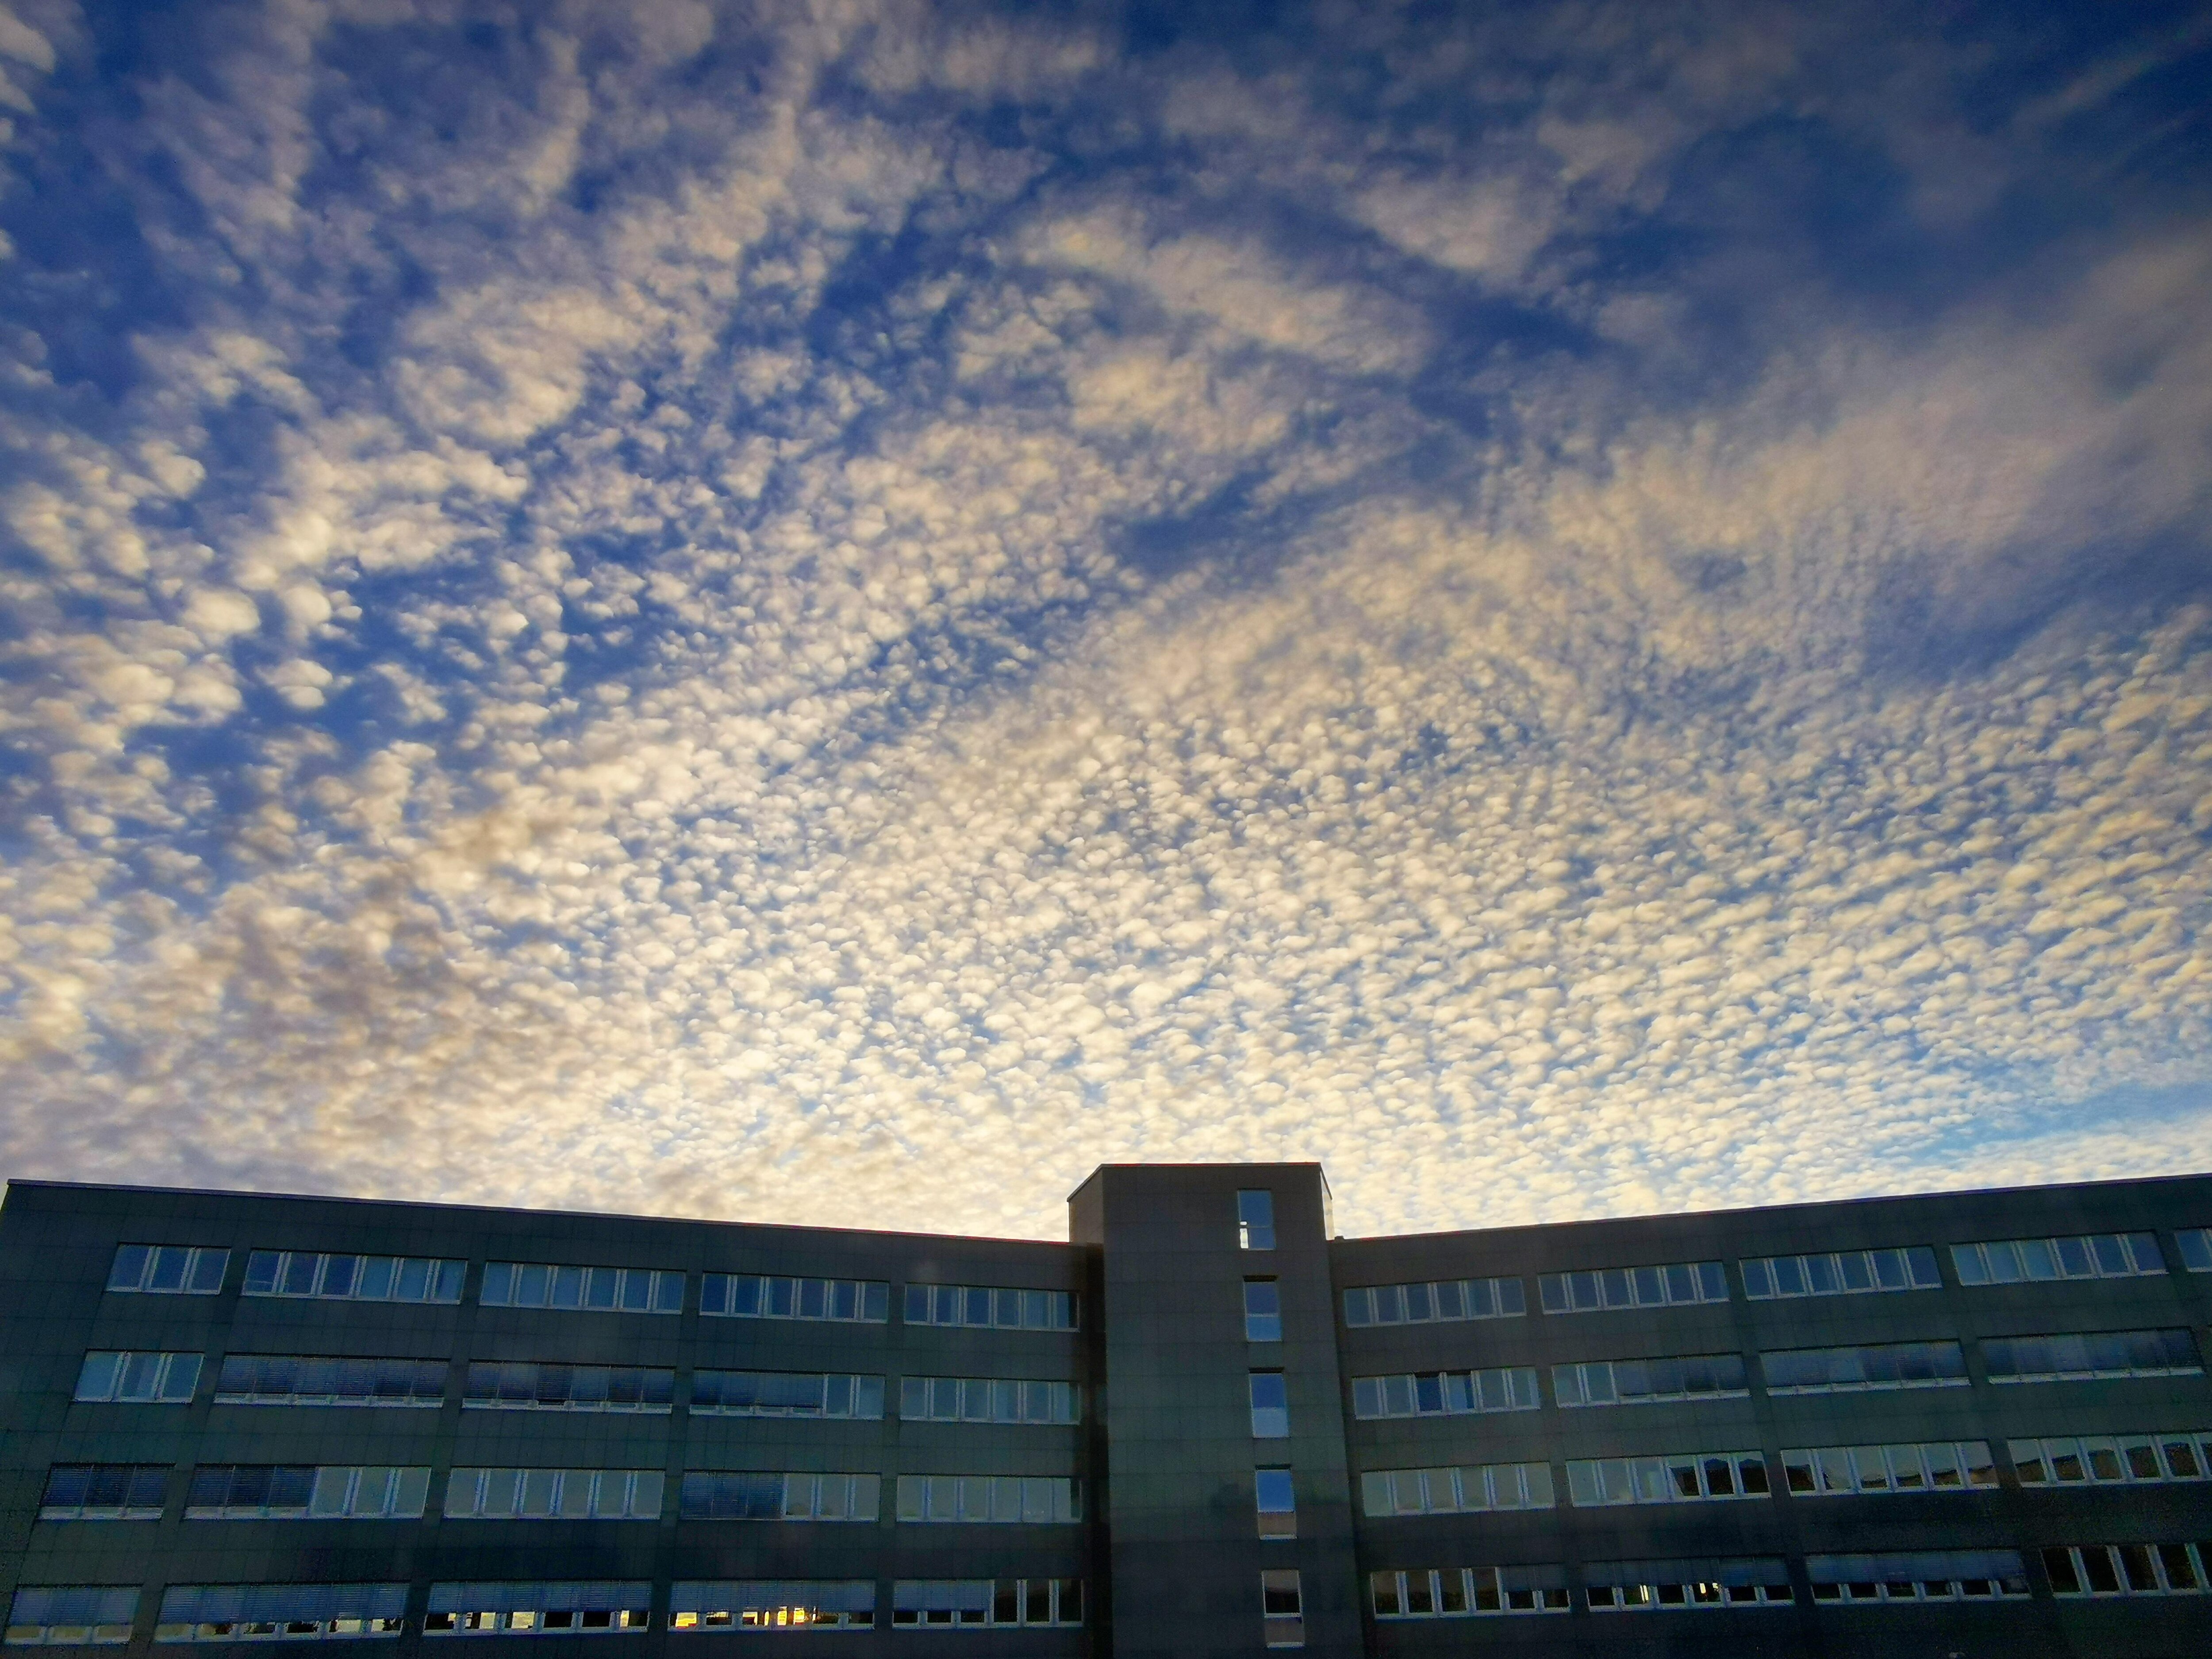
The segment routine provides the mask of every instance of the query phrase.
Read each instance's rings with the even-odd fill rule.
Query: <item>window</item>
[[[460,1302],[466,1263],[455,1260],[255,1249],[248,1257],[244,1291],[246,1296],[449,1304]]]
[[[82,1402],[182,1403],[190,1401],[196,1391],[204,1358],[200,1353],[95,1351],[86,1353],[73,1397]]]
[[[2134,1376],[2147,1377],[2201,1374],[2202,1368],[2192,1335],[2185,1328],[1984,1339],[1981,1348],[1990,1382],[2002,1383]]]
[[[1273,1250],[1276,1245],[1272,1192],[1266,1190],[1246,1189],[1237,1192],[1239,1248],[1247,1251]]]
[[[1744,1396],[1747,1392],[1741,1355],[1723,1354],[1561,1364],[1553,1366],[1553,1387],[1558,1403],[1562,1408]]]
[[[702,1313],[709,1316],[884,1323],[889,1317],[890,1285],[881,1282],[743,1274],[706,1273],[702,1279]]]
[[[187,1520],[304,1519],[346,1518],[419,1518],[423,1512],[430,1474],[428,1467],[203,1465],[194,1470],[185,1514]]]
[[[681,1314],[684,1304],[684,1273],[677,1271],[541,1264],[490,1262],[485,1267],[480,1302],[483,1306]]]
[[[1556,1565],[1379,1571],[1370,1575],[1370,1589],[1376,1616],[1381,1620],[1568,1612],[1570,1604],[1564,1568]]]
[[[908,1285],[904,1294],[904,1322],[908,1324],[1073,1331],[1076,1328],[1076,1297],[1065,1291],[939,1285]]]
[[[41,1499],[38,1518],[47,1521],[105,1520],[159,1520],[163,1511],[170,1468],[167,1465],[64,1464],[52,1467]]]
[[[1282,1340],[1281,1304],[1279,1282],[1273,1279],[1245,1279],[1243,1285],[1244,1329],[1248,1342],[1275,1342]]]
[[[905,1420],[1008,1424],[1074,1424],[1080,1420],[1080,1389],[1078,1384],[1050,1379],[907,1377],[901,1382],[900,1417]]]
[[[1079,1626],[1083,1620],[1083,1586],[1080,1578],[1028,1578],[915,1581],[897,1581],[894,1583],[892,1623],[895,1628],[942,1628],[950,1626]]]
[[[2139,1232],[2000,1241],[1952,1246],[1952,1255],[1961,1284],[1970,1285],[2075,1279],[2122,1278],[2161,1274],[2167,1271],[2154,1233]]]
[[[687,1520],[757,1520],[874,1522],[879,1516],[881,1476],[867,1473],[815,1473],[693,1472],[684,1474],[679,1490],[679,1516]]]
[[[805,1580],[798,1581],[678,1581],[671,1589],[671,1628],[678,1631],[774,1630],[777,1631],[870,1627],[874,1624],[876,1586],[873,1580]]]
[[[1785,1563],[1777,1558],[1587,1562],[1583,1569],[1587,1596],[1593,1613],[1793,1604],[1794,1598]]]
[[[1360,1478],[1363,1508],[1369,1516],[1483,1512],[1553,1508],[1556,1500],[1551,1467],[1547,1462],[1363,1472]]]
[[[471,1361],[468,1366],[464,1408],[581,1411],[666,1414],[672,1408],[673,1371],[665,1369],[578,1365],[556,1363]]]
[[[2022,1486],[2135,1483],[2203,1480],[2212,1468],[2212,1433],[2172,1432],[2071,1438],[2014,1439],[2009,1449]]]
[[[1264,1644],[1271,1649],[1304,1646],[1300,1574],[1295,1570],[1272,1569],[1261,1572]]]
[[[1940,1288],[1942,1280],[1934,1249],[1923,1246],[1834,1253],[1745,1259],[1740,1263],[1747,1297],[1753,1300]]]
[[[2043,1549],[2041,1557],[2055,1595],[2063,1597],[2130,1595],[2203,1595],[2207,1592],[2208,1574],[2212,1574],[2212,1544],[2156,1544],[2093,1545]]]
[[[157,1644],[395,1638],[402,1634],[407,1589],[405,1583],[172,1585],[162,1595],[154,1639]]]
[[[1999,1482],[1988,1443],[1977,1441],[1964,1443],[1915,1443],[1799,1449],[1782,1453],[1786,1488],[1799,1495],[1875,1494],[1994,1488]]]
[[[665,1477],[660,1470],[647,1469],[463,1468],[450,1471],[443,1510],[446,1519],[656,1519],[660,1516]]]
[[[1023,1477],[991,1475],[901,1474],[896,1482],[896,1519],[902,1522],[976,1522],[1045,1524],[1077,1522],[1082,1518],[1081,1480],[1069,1477]]]
[[[1771,1395],[1802,1395],[1958,1386],[1967,1385],[1961,1346],[1954,1340],[1774,1351],[1760,1355],[1767,1390]]]
[[[15,1590],[3,1638],[8,1645],[122,1645],[130,1642],[139,1594],[137,1586],[32,1586]]]
[[[1273,1370],[1250,1372],[1249,1382],[1252,1435],[1256,1438],[1285,1438],[1289,1433],[1286,1385],[1284,1372]]]
[[[2030,1593],[2021,1555],[2013,1551],[1964,1551],[1849,1555],[1814,1555],[1806,1563],[1815,1602],[1987,1600],[2025,1597]]]
[[[222,1291],[229,1253],[226,1248],[165,1245],[122,1244],[117,1249],[105,1289],[112,1292],[215,1295]]]
[[[1355,1378],[1352,1390],[1355,1417],[1362,1419],[1428,1415],[1455,1415],[1538,1409],[1540,1404],[1536,1370],[1519,1367]]]
[[[218,1404],[413,1407],[435,1407],[443,1403],[448,1367],[447,1360],[388,1358],[231,1355],[224,1359],[216,1384],[216,1399]]]
[[[1727,1302],[1728,1288],[1723,1267],[1718,1261],[1540,1274],[1539,1278],[1540,1307],[1547,1314],[1612,1309]]]
[[[1345,1291],[1345,1321],[1351,1327],[1407,1322],[1451,1322],[1525,1316],[1526,1310],[1525,1286],[1521,1278],[1510,1277],[1437,1281],[1356,1288]]]
[[[1770,1496],[1769,1477],[1763,1455],[1757,1450],[1570,1461],[1567,1466],[1571,1504],[1586,1507],[1740,1499]]]
[[[2185,1270],[2193,1273],[2212,1273],[2212,1227],[2178,1231],[2176,1239]]]
[[[642,1630],[649,1627],[650,1583],[443,1583],[432,1585],[424,1628],[426,1636],[496,1633],[520,1635],[577,1635]]]
[[[1295,1488],[1291,1468],[1268,1466],[1255,1470],[1255,1486],[1258,1535],[1264,1539],[1290,1539],[1297,1536]]]
[[[700,1370],[692,1375],[690,1411],[695,1415],[881,1419],[884,1407],[884,1381],[880,1376],[753,1371]]]

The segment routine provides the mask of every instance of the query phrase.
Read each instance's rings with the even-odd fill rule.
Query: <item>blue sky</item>
[[[2212,1129],[2212,13],[2200,6],[1102,6],[312,3],[8,4],[0,13],[0,1172],[1058,1236],[1062,1194],[1101,1159],[1323,1158],[1348,1231],[1371,1231],[2202,1168]]]

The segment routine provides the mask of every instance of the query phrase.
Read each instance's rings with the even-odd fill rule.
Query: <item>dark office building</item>
[[[0,1207],[0,1576],[7,1644],[164,1650],[208,1643],[380,1640],[392,1655],[526,1637],[582,1653],[696,1659],[758,1642],[830,1656],[1387,1655],[2200,1656],[2212,1653],[2212,1400],[2203,1364],[2212,1304],[2212,1179],[2203,1176],[1393,1237],[1334,1238],[1317,1165],[1104,1166],[1071,1196],[1068,1244],[18,1182]]]

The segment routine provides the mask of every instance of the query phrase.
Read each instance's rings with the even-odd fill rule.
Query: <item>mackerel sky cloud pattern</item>
[[[2212,1128],[2212,15],[2191,7],[1025,9],[890,4],[9,3],[0,14],[0,1172],[1057,1235],[1060,1196],[1102,1158],[1325,1158],[1352,1232],[2201,1167]]]

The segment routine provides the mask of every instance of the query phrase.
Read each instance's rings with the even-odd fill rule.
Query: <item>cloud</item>
[[[48,161],[1,204],[21,334],[0,398],[9,856],[0,877],[0,1166],[11,1171],[1055,1235],[1059,1198],[1102,1158],[1322,1156],[1346,1226],[1361,1231],[2162,1170],[2203,1140],[2212,1051],[2201,1002],[2212,908],[2212,617],[2204,585],[2207,238],[2186,160],[2143,146],[2193,36],[2069,37],[2062,65],[1997,38],[1991,107],[1970,110],[1956,49],[1915,21],[1608,11],[1440,22],[1374,10],[1297,19],[1230,62],[1200,38],[1133,54],[1117,28],[884,3],[760,15],[673,3],[505,24],[460,5],[210,13],[119,82],[63,69],[128,29],[121,13],[23,24],[54,47],[33,112]],[[84,320],[50,303],[88,257],[53,234],[64,190],[108,216],[94,264],[159,251],[159,278]],[[2008,195],[2045,210],[2023,241]]]

